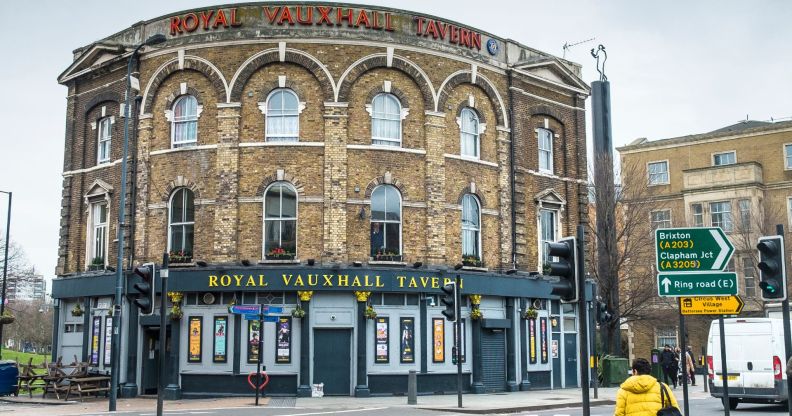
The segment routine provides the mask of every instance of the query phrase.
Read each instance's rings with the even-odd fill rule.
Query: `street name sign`
[[[681,313],[684,315],[736,315],[740,314],[745,304],[739,296],[714,296],[710,297],[681,297]]]
[[[658,295],[662,297],[717,296],[737,295],[738,291],[737,278],[736,273],[658,273],[657,277],[658,281]]]
[[[252,304],[248,305],[231,305],[228,309],[230,313],[250,315],[248,314],[255,314],[257,315],[261,313],[261,305],[257,304]]]
[[[723,270],[728,263],[734,251],[734,247],[730,242],[720,227],[702,227],[698,228],[679,228],[659,229],[655,230],[656,254],[657,267],[659,272],[698,272]]]
[[[244,314],[244,319],[250,321],[257,321],[261,320],[259,315],[246,314],[245,316]],[[277,322],[279,317],[277,316],[263,316],[263,321],[266,322]]]

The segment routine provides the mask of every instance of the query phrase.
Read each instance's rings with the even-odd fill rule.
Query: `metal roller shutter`
[[[506,382],[506,370],[505,357],[506,353],[505,334],[504,330],[488,330],[484,329],[482,332],[482,356],[483,366],[482,381],[487,392],[499,392],[505,390]]]

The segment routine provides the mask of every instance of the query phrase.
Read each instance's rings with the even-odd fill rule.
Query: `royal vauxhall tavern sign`
[[[719,227],[657,229],[655,232],[658,292],[659,296],[666,297],[719,295],[737,295],[737,274],[721,272],[727,265],[734,251],[734,247]]]
[[[499,45],[499,40],[465,26],[441,20],[428,15],[410,14],[398,10],[385,8],[366,8],[342,4],[327,5],[319,4],[302,5],[272,3],[260,5],[250,5],[197,10],[167,17],[166,20],[154,21],[146,28],[147,32],[167,32],[172,39],[203,33],[217,35],[227,30],[248,31],[255,36],[264,37],[268,36],[279,37],[299,36],[305,37],[315,33],[318,37],[342,39],[346,38],[353,39],[361,35],[379,33],[382,40],[401,40],[425,45],[426,40],[449,47],[459,48],[487,56],[497,57],[502,49]]]

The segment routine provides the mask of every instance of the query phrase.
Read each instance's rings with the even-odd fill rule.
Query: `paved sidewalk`
[[[581,406],[582,402],[580,389],[563,389],[490,394],[463,394],[463,409],[457,408],[457,396],[453,394],[443,395],[426,395],[418,396],[418,406],[407,405],[407,396],[390,396],[363,398],[345,397],[301,398],[262,398],[260,402],[262,406],[273,406],[300,409],[315,409],[325,411],[387,407],[400,407],[406,410],[414,408],[449,412],[486,414],[493,413],[509,413],[523,411],[537,411]],[[106,398],[91,398],[82,403],[73,401],[68,402],[36,399],[6,397],[0,399],[0,416],[7,414],[17,416],[39,415],[56,416],[82,416],[107,414],[108,403]],[[232,397],[209,399],[187,399],[165,402],[165,412],[182,411],[201,411],[217,409],[250,408],[254,406],[254,397]],[[131,399],[118,399],[117,413],[141,412],[152,413],[156,411],[156,399],[152,397],[140,397]],[[593,390],[590,391],[591,406],[613,404],[618,388],[600,388],[598,400],[593,398]],[[690,389],[690,400],[709,398],[709,393],[704,393],[702,387],[698,386]],[[672,390],[678,400],[682,400],[682,388]]]

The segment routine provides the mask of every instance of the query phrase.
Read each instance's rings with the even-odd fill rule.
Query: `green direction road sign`
[[[738,294],[737,276],[736,273],[722,273],[715,272],[711,273],[658,273],[658,295],[662,297],[701,296],[719,296],[734,295]]]
[[[700,228],[682,228],[660,229],[655,230],[656,256],[658,271],[663,272],[695,272],[720,271],[727,265],[734,251],[734,247],[730,242],[720,227],[704,227]]]

